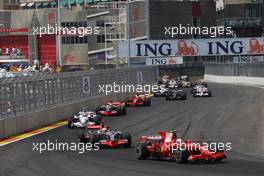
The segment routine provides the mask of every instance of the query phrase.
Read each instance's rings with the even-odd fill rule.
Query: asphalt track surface
[[[150,176],[200,175],[202,176],[213,175],[237,175],[241,176],[246,175],[264,175],[264,162],[263,157],[264,145],[263,141],[264,117],[263,107],[264,103],[264,89],[254,88],[249,87],[215,84],[208,84],[213,93],[213,98],[192,98],[188,89],[188,97],[187,101],[167,101],[163,98],[152,98],[152,107],[132,108],[128,108],[128,116],[118,117],[107,117],[103,119],[113,128],[117,128],[126,131],[130,131],[133,135],[133,147],[130,149],[106,149],[98,151],[88,151],[83,154],[67,151],[45,152],[41,154],[32,150],[33,147],[32,142],[47,142],[47,140],[65,142],[78,142],[78,136],[79,130],[70,130],[66,127],[62,127],[22,141],[0,148],[0,176],[56,176],[61,175],[68,176],[79,175],[110,176],[114,175],[135,176],[139,175]],[[137,138],[141,135],[155,134],[158,130],[168,130],[176,128],[182,137],[194,140],[199,140],[225,142],[232,142],[232,151],[227,153],[229,158],[218,164],[206,164],[202,163],[192,164],[177,164],[173,162],[152,160],[140,161],[137,160],[134,153],[134,147],[137,142]]]

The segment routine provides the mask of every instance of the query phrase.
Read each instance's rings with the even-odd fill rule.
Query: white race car
[[[157,91],[153,92],[155,97],[163,96],[167,96],[166,95],[169,89],[164,86],[166,85],[162,85],[162,87],[161,85]]]
[[[211,97],[212,95],[211,91],[208,89],[209,88],[202,85],[198,85],[200,86],[196,86],[196,87],[193,91],[193,96],[196,97]]]
[[[68,128],[86,128],[88,126],[96,125],[100,125],[100,124],[102,120],[101,116],[92,111],[88,111],[84,110],[85,111],[81,111],[75,115],[70,119],[68,121]]]
[[[176,89],[181,87],[181,81],[175,80],[176,79],[172,79],[168,82],[167,87],[170,89]]]

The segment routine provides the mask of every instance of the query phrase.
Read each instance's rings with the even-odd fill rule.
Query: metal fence
[[[206,63],[205,66],[205,74],[211,75],[228,76],[239,76],[258,77],[264,77],[264,63]]]
[[[0,79],[0,118],[12,117],[31,112],[46,109],[58,105],[78,101],[93,96],[98,96],[104,94],[99,92],[99,85],[111,85],[114,83],[122,85],[134,85],[139,84],[152,83],[156,80],[157,74],[157,67],[145,67],[143,68],[124,69],[114,70],[96,70],[84,72],[72,72],[56,74],[44,74],[42,73],[27,77],[4,78]],[[84,81],[88,81],[87,86],[86,87]],[[87,90],[84,88],[89,86]]]
[[[165,74],[169,75],[173,77],[177,77],[183,75],[187,75],[190,77],[203,77],[204,73],[204,66],[202,62],[189,62],[191,63],[187,63],[176,65],[162,65],[158,66],[159,70],[159,76],[163,76]]]

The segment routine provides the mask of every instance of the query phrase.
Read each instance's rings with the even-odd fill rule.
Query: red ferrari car
[[[137,94],[133,96],[134,97],[129,98],[126,104],[128,104],[126,105],[132,107],[139,106],[150,106],[151,104],[151,100],[149,96],[145,94],[139,95]]]
[[[115,102],[109,101],[111,102],[107,102],[106,104],[101,106],[96,109],[96,113],[104,116],[113,116],[117,115],[118,116],[125,115],[126,113],[126,107],[124,102]]]
[[[212,161],[216,162],[220,161],[226,157],[224,151],[211,151],[203,146],[203,144],[198,145],[188,140],[184,140],[178,139],[175,131],[170,132],[159,132],[158,135],[152,136],[144,136],[140,137],[140,142],[136,149],[136,154],[138,159],[142,160],[151,158],[156,159],[173,160],[179,163],[185,163],[189,161],[197,161],[201,160],[206,161]],[[182,149],[179,147],[184,145],[189,147]]]

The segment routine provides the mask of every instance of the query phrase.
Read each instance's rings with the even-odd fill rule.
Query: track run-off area
[[[139,107],[127,108],[127,116],[113,117],[104,117],[104,121],[113,129],[117,129],[130,132],[133,136],[132,148],[128,149],[104,149],[97,151],[87,151],[82,154],[75,151],[46,151],[42,153],[33,150],[33,143],[40,142],[54,141],[71,143],[72,142],[79,142],[78,136],[81,130],[77,129],[69,129],[65,126],[1,147],[0,148],[0,176],[56,176],[61,175],[70,176],[83,175],[106,176],[118,175],[133,176],[141,175],[144,176],[172,176],[199,175],[203,176],[210,175],[228,175],[233,176],[252,175],[264,175],[264,89],[255,87],[220,84],[209,83],[209,87],[212,91],[212,97],[208,98],[195,98],[191,96],[190,89],[184,89],[187,93],[187,101],[166,101],[164,97],[153,97],[151,107]],[[176,129],[180,137],[196,141],[221,142],[231,142],[232,151],[227,152],[227,159],[220,163],[216,164],[194,163],[196,164],[178,164],[175,162],[151,160],[136,160],[135,148],[141,135],[151,135],[163,130],[167,131],[172,129]]]

